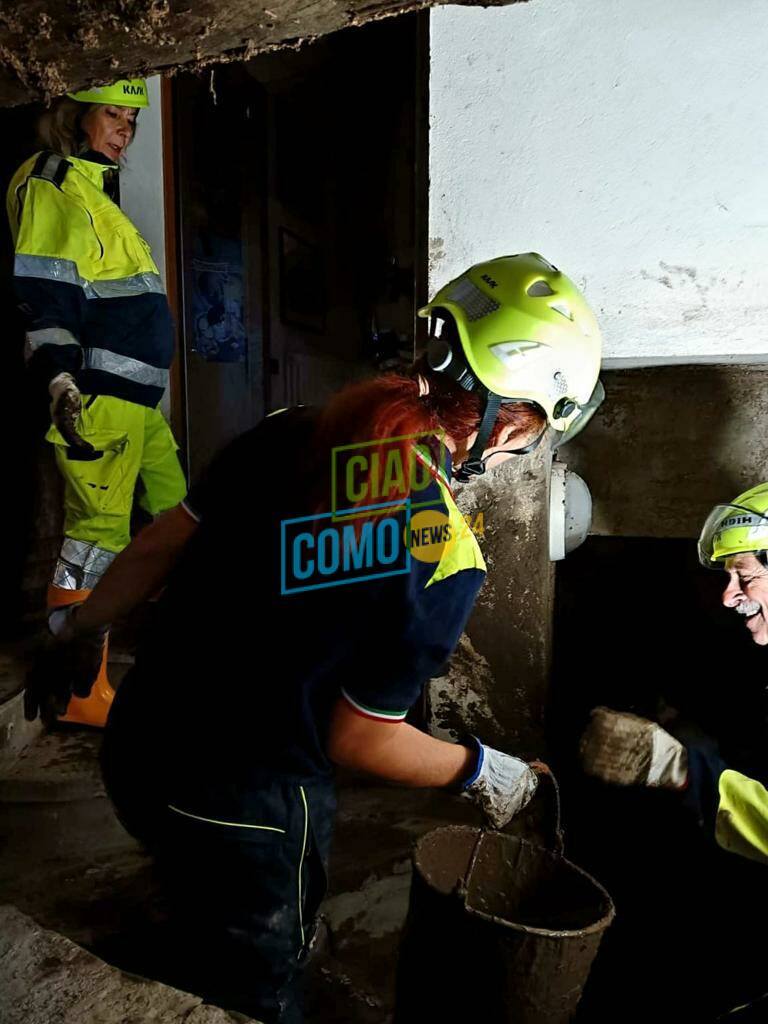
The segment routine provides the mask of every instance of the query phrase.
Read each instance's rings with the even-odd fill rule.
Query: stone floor
[[[710,1024],[722,1010],[763,992],[764,944],[759,939],[768,901],[763,867],[705,850],[697,829],[691,837],[672,798],[660,801],[657,794],[617,792],[563,774],[563,799],[569,856],[603,882],[614,897],[619,912],[596,961],[578,1017],[583,1024],[622,1019],[623,1024],[678,1020]],[[39,925],[71,940],[110,963],[142,976],[164,978],[149,965],[143,943],[148,924],[161,918],[149,859],[119,825],[103,792],[97,765],[98,732],[73,729],[43,736],[25,730],[21,714],[17,666],[0,652],[0,904],[11,904]],[[306,1003],[307,1024],[386,1024],[391,1021],[398,942],[408,903],[411,849],[416,838],[440,824],[477,821],[472,806],[449,794],[376,785],[359,778],[340,779],[338,817],[332,854],[329,892],[323,908],[328,936],[312,961]],[[536,800],[513,827],[550,846],[553,807],[549,796]]]
[[[71,730],[42,737],[25,749],[0,781],[0,903],[11,904],[43,927],[54,930],[116,965],[143,974],[151,974],[142,961],[140,936],[158,910],[149,859],[119,825],[101,788],[96,761],[99,734],[86,730]],[[474,820],[474,810],[458,798],[447,794],[374,785],[349,777],[340,784],[338,815],[331,864],[329,893],[323,908],[327,934],[311,966],[306,1002],[307,1022],[320,1024],[385,1024],[392,1012],[394,971],[400,931],[407,908],[410,879],[410,851],[415,839],[438,824]]]
[[[203,1002],[199,997],[115,968],[57,932],[43,929],[30,918],[11,906],[0,906],[0,1023],[5,1024],[57,1024],[63,1022],[97,1024],[122,1024],[156,1021],[166,1024],[256,1024],[249,1019]]]

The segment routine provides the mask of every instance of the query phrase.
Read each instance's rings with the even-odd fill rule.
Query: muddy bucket
[[[564,1024],[572,1019],[602,937],[616,913],[609,895],[593,878],[558,853],[516,837],[467,826],[447,826],[428,833],[417,843],[413,857],[413,875],[409,908],[398,965],[396,1024],[458,1021],[488,1024]]]

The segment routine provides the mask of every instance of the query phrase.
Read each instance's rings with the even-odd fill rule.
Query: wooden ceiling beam
[[[260,53],[283,48],[296,48],[323,35],[386,17],[428,8],[435,0],[217,0],[14,0],[10,3],[0,0],[0,107],[47,100],[65,92],[122,78],[197,69],[216,63],[247,60]],[[482,5],[473,0],[462,0],[466,6],[499,6],[524,0],[486,0]]]

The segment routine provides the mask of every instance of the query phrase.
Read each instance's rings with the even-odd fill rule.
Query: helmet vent
[[[500,308],[501,304],[481,291],[469,278],[465,277],[458,280],[446,297],[448,301],[453,302],[461,308],[470,322],[478,320]]]
[[[574,319],[572,312],[569,306],[563,302],[554,302],[550,303],[550,307],[571,321]]]
[[[554,295],[555,293],[546,280],[540,279],[530,285],[527,290],[527,295],[530,297],[544,297]]]
[[[540,348],[540,343],[528,340],[521,340],[492,344],[489,350],[506,366],[511,369],[518,369],[520,358],[531,352]]]

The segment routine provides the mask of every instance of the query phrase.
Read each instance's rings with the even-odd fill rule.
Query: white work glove
[[[48,613],[47,622],[49,634],[58,642],[67,643],[75,639],[80,634],[75,618],[75,611],[84,602],[80,601],[63,607],[55,608]]]
[[[501,829],[520,811],[525,807],[535,793],[538,783],[537,775],[526,762],[482,744],[476,737],[471,737],[478,747],[478,763],[472,776],[463,784],[462,794],[478,806],[494,829]]]
[[[94,451],[93,446],[79,435],[76,425],[82,410],[82,404],[81,395],[71,374],[64,371],[52,379],[49,384],[49,393],[52,399],[50,409],[52,421],[68,445],[86,451]]]
[[[677,789],[683,788],[687,780],[687,753],[685,747],[656,723],[633,714],[614,711],[604,707],[596,707],[591,713],[591,720],[580,740],[580,755],[585,772],[606,782],[622,785],[639,785]]]

